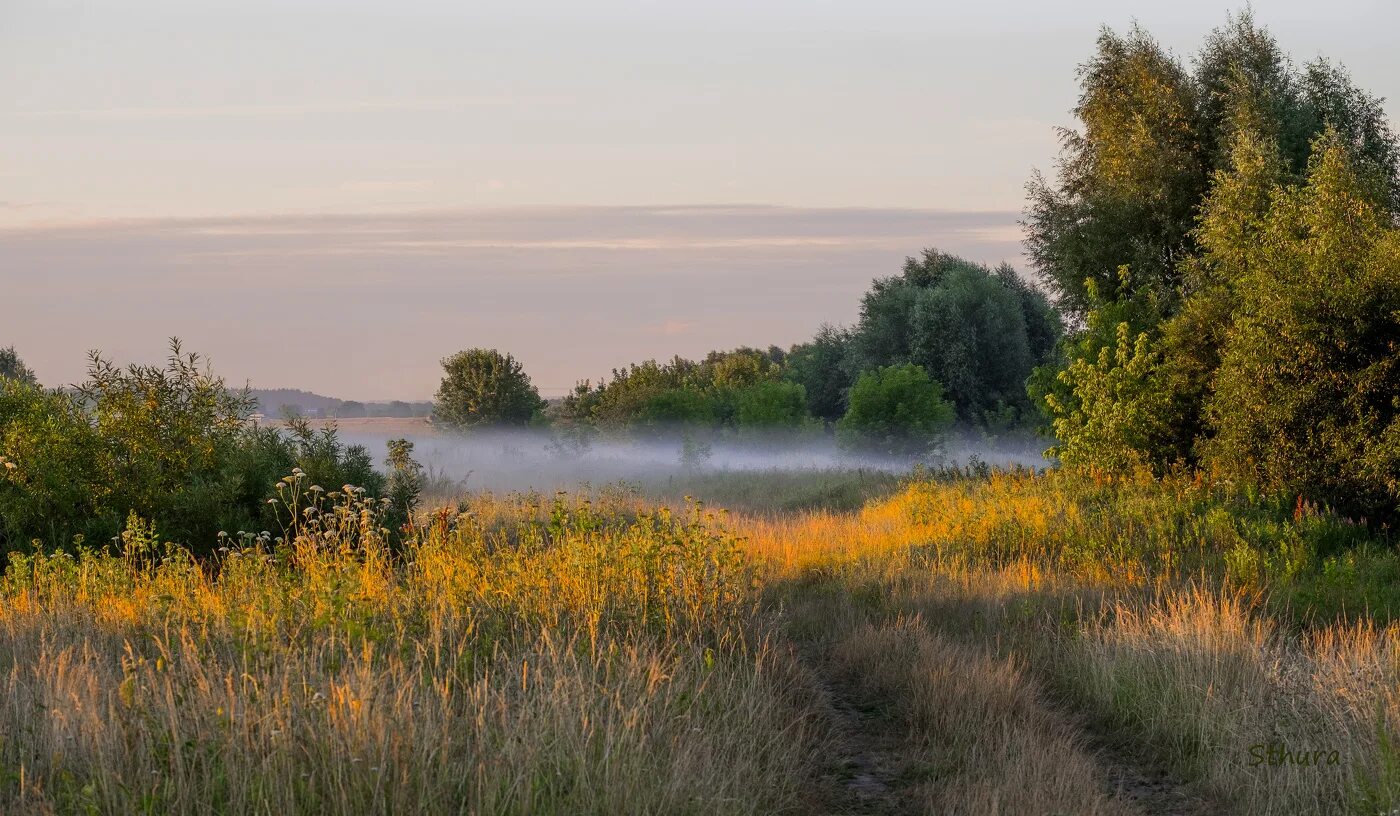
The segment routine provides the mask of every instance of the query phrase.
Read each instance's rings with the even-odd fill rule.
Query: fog
[[[965,465],[977,460],[998,468],[1024,467],[1039,469],[1052,465],[1043,455],[1047,441],[1024,438],[992,442],[971,434],[957,435],[934,454],[920,458],[861,455],[841,449],[830,435],[819,432],[799,436],[667,433],[638,438],[595,436],[586,442],[572,442],[547,430],[481,431],[460,435],[431,431],[395,433],[387,429],[341,427],[339,437],[344,443],[364,445],[381,467],[389,438],[408,438],[414,445],[413,457],[429,471],[433,489],[453,488],[468,491],[551,491],[621,483],[648,485],[680,476],[710,475],[744,471],[829,471],[862,469],[893,473],[907,473],[920,462],[927,466]]]

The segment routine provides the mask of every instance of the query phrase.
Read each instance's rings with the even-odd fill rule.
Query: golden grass
[[[123,813],[760,813],[805,811],[822,737],[804,704],[801,675],[786,652],[772,647],[755,607],[751,581],[733,541],[708,518],[610,512],[582,503],[491,505],[457,516],[440,515],[398,556],[377,535],[372,511],[348,500],[270,547],[253,540],[231,548],[215,572],[175,552],[163,559],[130,545],[126,555],[43,556],[20,561],[6,573],[0,620],[0,810]]]
[[[0,577],[0,811],[47,813],[811,813],[854,805],[840,768],[864,762],[885,767],[877,805],[905,812],[1133,814],[1141,808],[1117,793],[1102,745],[1128,746],[1136,760],[1165,766],[1220,813],[1381,813],[1400,805],[1400,627],[1364,620],[1293,617],[1274,597],[1310,543],[1307,513],[1279,522],[1247,507],[1226,512],[1200,482],[1088,482],[1025,474],[919,483],[854,513],[811,511],[783,516],[659,511],[634,498],[476,499],[428,514],[400,550],[389,547],[374,507],[350,493],[314,500],[282,534],[234,539],[214,563],[198,563],[134,523],[120,553],[21,557]],[[1253,763],[1255,745],[1323,753],[1321,765]]]
[[[1157,498],[1138,494],[1144,506],[1096,516],[1086,514],[1064,482],[1044,477],[995,477],[984,482],[923,483],[855,515],[808,514],[790,522],[762,521],[746,525],[751,550],[771,560],[778,573],[818,575],[839,597],[827,603],[865,609],[869,627],[843,649],[859,682],[902,682],[890,696],[937,722],[940,735],[956,734],[970,722],[1000,722],[960,754],[984,756],[977,767],[1006,769],[983,777],[969,771],[944,773],[937,790],[955,789],[973,779],[972,791],[989,798],[999,780],[1023,770],[1033,778],[1014,789],[1039,793],[1009,809],[992,798],[950,812],[1044,812],[1060,800],[1055,790],[1034,784],[1038,752],[1074,757],[1069,749],[1024,745],[1015,760],[996,759],[997,746],[1018,744],[1004,736],[1048,697],[1063,701],[1054,708],[1079,712],[1094,733],[1172,771],[1221,811],[1266,814],[1391,812],[1400,802],[1400,627],[1345,619],[1302,626],[1279,619],[1265,601],[1270,588],[1235,581],[1218,550],[1242,545],[1218,529],[1218,519],[1193,527],[1174,518],[1155,528],[1146,511]],[[1008,676],[1018,676],[1022,703],[1005,698],[993,706],[1000,720],[948,691],[936,663],[956,663],[972,688],[1006,688]],[[925,662],[908,680],[902,667],[892,671],[896,681],[878,681],[910,641],[945,656]],[[956,640],[960,653],[936,643]]]

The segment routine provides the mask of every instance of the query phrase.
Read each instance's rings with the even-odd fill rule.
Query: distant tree
[[[1032,407],[1026,396],[1026,381],[1035,366],[1049,360],[1060,333],[1059,321],[1045,297],[1020,279],[1008,265],[996,270],[927,248],[920,257],[907,259],[901,276],[876,280],[862,302],[861,319],[849,338],[848,370],[861,371],[911,362],[928,370],[930,377],[942,384],[963,421],[984,426],[994,417],[999,424],[1005,413],[1029,413]]]
[[[816,417],[833,423],[846,412],[846,395],[853,381],[846,368],[846,362],[849,355],[850,335],[848,331],[824,324],[810,342],[793,346],[786,358],[785,377],[804,387],[809,412]]]
[[[749,386],[736,394],[736,423],[740,428],[765,429],[796,428],[810,421],[807,409],[807,399],[804,387],[798,383],[782,381],[766,381]]]
[[[462,429],[481,426],[523,426],[544,407],[544,402],[518,362],[511,355],[480,348],[462,351],[442,361],[445,374],[436,396],[434,420],[448,427]]]
[[[13,346],[0,349],[0,378],[8,378],[31,384],[37,384],[37,378],[32,370],[27,367],[19,357]]]
[[[342,401],[335,409],[335,416],[342,418],[362,418],[368,415],[366,407],[363,402],[353,401]]]
[[[850,393],[850,406],[847,413],[838,424],[838,438],[845,447],[899,455],[916,455],[926,453],[940,442],[956,418],[953,406],[943,398],[942,387],[930,378],[927,371],[917,365],[904,364],[884,367],[861,374]]]
[[[634,419],[636,424],[651,426],[669,426],[687,424],[712,425],[716,418],[716,404],[712,396],[698,389],[688,388],[668,388],[649,393],[641,404]]]

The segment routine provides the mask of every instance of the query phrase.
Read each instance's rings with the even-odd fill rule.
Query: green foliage
[[[1059,321],[1043,295],[1021,281],[1008,265],[995,270],[932,250],[925,250],[919,259],[908,258],[901,276],[877,280],[863,300],[860,324],[851,333],[848,371],[867,371],[882,366],[909,363],[919,365],[945,387],[962,420],[982,427],[1008,413],[1019,414],[1031,410],[1024,387],[1033,367],[1048,360],[1060,335]]]
[[[385,461],[388,471],[387,489],[386,496],[389,508],[387,514],[391,527],[411,522],[421,500],[423,484],[423,466],[412,458],[413,443],[405,439],[392,439],[387,442],[388,455]]]
[[[740,348],[725,352],[712,352],[700,363],[678,357],[664,364],[651,360],[614,370],[611,378],[594,385],[588,382],[579,383],[552,413],[556,423],[571,427],[589,424],[603,429],[641,431],[681,425],[721,427],[731,427],[738,423],[739,406],[751,389],[764,384],[777,382],[782,375],[784,354],[775,347],[766,351],[749,348]]]
[[[1062,132],[1064,153],[1055,186],[1037,174],[1030,182],[1026,245],[1041,278],[1066,314],[1081,319],[1097,305],[1087,282],[1093,281],[1100,297],[1112,299],[1119,297],[1117,268],[1130,264],[1137,286],[1166,301],[1174,297],[1177,281],[1176,260],[1191,248],[1189,237],[1194,211],[1206,187],[1206,171],[1197,124],[1196,91],[1186,70],[1143,30],[1135,27],[1124,37],[1106,29],[1099,37],[1096,54],[1080,68],[1081,96],[1074,112],[1083,130]]]
[[[1065,390],[1046,395],[1055,436],[1060,443],[1050,451],[1066,466],[1127,470],[1161,461],[1163,441],[1168,435],[1170,408],[1167,395],[1160,382],[1160,361],[1145,333],[1133,335],[1127,322],[1119,322],[1114,328],[1115,340],[1099,349],[1096,357],[1079,356],[1057,375]]]
[[[7,378],[17,380],[30,385],[38,385],[37,378],[32,370],[27,367],[19,357],[15,349],[12,347],[0,348],[0,379]]]
[[[955,415],[952,405],[943,398],[942,389],[921,366],[907,364],[886,366],[862,374],[851,390],[849,410],[838,424],[838,437],[843,445],[856,449],[899,455],[920,455],[928,452],[941,441],[953,423]]]
[[[1207,464],[1232,478],[1303,494],[1359,513],[1389,515],[1396,505],[1397,466],[1392,388],[1395,326],[1390,235],[1400,187],[1400,148],[1378,100],[1355,87],[1345,73],[1321,60],[1297,71],[1273,39],[1246,12],[1209,36],[1189,74],[1139,29],[1124,37],[1105,31],[1095,57],[1081,70],[1080,132],[1068,134],[1057,186],[1032,182],[1027,243],[1042,279],[1079,326],[1062,348],[1062,374],[1043,369],[1030,382],[1030,393],[1048,409],[1063,462],[1102,468]]]
[[[0,550],[25,549],[33,538],[55,547],[71,546],[75,540],[106,542],[121,533],[131,513],[157,527],[170,541],[213,542],[220,531],[265,529],[273,520],[266,500],[272,486],[290,467],[299,467],[325,485],[364,485],[373,496],[383,491],[383,477],[374,470],[365,448],[340,444],[332,427],[315,432],[305,420],[293,419],[288,433],[253,425],[245,419],[251,404],[245,392],[233,392],[201,365],[199,356],[184,353],[174,340],[166,365],[117,367],[94,353],[86,380],[74,394],[50,391],[10,378],[0,379]]]
[[[165,366],[133,365],[121,369],[93,352],[85,381],[78,389],[104,449],[96,464],[111,493],[110,503],[119,521],[130,512],[157,521],[162,532],[177,540],[211,540],[217,531],[217,509],[230,502],[230,482],[224,478],[224,464],[238,444],[253,401],[244,393],[232,392],[206,368],[198,354],[184,354],[177,339],[172,341]]]
[[[524,426],[543,409],[544,403],[520,364],[513,356],[490,349],[477,348],[462,351],[441,361],[445,374],[437,393],[433,416],[435,422],[449,428],[462,429],[485,426]]]
[[[787,381],[770,380],[751,385],[737,392],[735,396],[735,420],[738,427],[768,429],[797,428],[806,424],[810,418],[807,411],[807,399],[806,390],[801,384]]]
[[[678,387],[656,391],[646,396],[635,416],[630,419],[634,424],[644,426],[669,426],[689,424],[708,425],[715,421],[717,414],[714,396],[693,388]]]
[[[384,495],[385,477],[374,469],[371,455],[363,445],[345,445],[340,441],[337,427],[332,424],[316,429],[305,418],[292,417],[287,420],[287,433],[278,437],[284,440],[290,455],[283,457],[283,472],[294,466],[303,471],[313,484],[323,485],[330,489],[347,485],[362,487],[372,496]]]
[[[1343,139],[1331,131],[1318,141],[1307,186],[1278,190],[1256,237],[1240,254],[1239,308],[1221,359],[1207,413],[1216,435],[1208,442],[1209,460],[1220,471],[1331,503],[1354,513],[1390,515],[1400,502],[1400,232],[1390,223],[1381,190],[1355,167]]]
[[[846,369],[850,343],[850,331],[824,324],[810,342],[793,347],[786,358],[784,377],[804,387],[809,414],[822,420],[834,422],[846,412],[846,395],[852,381]]]
[[[1082,129],[1064,132],[1060,170],[1053,184],[1037,174],[1028,186],[1027,248],[1042,279],[1067,314],[1079,321],[1104,300],[1135,296],[1119,290],[1114,270],[1128,264],[1137,294],[1155,297],[1165,317],[1179,308],[1183,261],[1196,254],[1196,216],[1212,185],[1212,172],[1230,168],[1237,138],[1243,131],[1275,145],[1290,181],[1301,181],[1308,165],[1312,142],[1327,128],[1336,131],[1384,194],[1389,209],[1400,207],[1400,150],[1380,100],[1356,88],[1346,73],[1320,59],[1297,71],[1271,36],[1247,12],[1233,17],[1207,38],[1190,72],[1139,27],[1124,35],[1103,31],[1094,56],[1080,68],[1081,96],[1075,112]],[[1097,298],[1086,284],[1097,284]]]
[[[101,540],[115,533],[115,519],[103,519],[113,488],[102,476],[107,449],[76,396],[43,389],[17,379],[4,378],[0,380],[0,550],[19,548],[35,537],[54,543],[65,543],[80,535]]]

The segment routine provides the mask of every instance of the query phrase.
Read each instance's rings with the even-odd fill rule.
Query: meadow
[[[732,511],[706,502],[719,488],[700,480],[680,502],[621,488],[555,494],[467,495],[420,513],[400,541],[384,527],[384,505],[347,486],[327,491],[295,471],[276,490],[278,529],[225,536],[211,558],[196,558],[134,518],[115,546],[13,556],[0,589],[0,811],[46,813],[1254,813],[1390,813],[1400,802],[1400,602],[1394,546],[1333,513],[1192,478],[1110,477],[968,468],[922,472],[828,507],[812,506],[833,475],[728,474],[723,490],[747,499]]]

